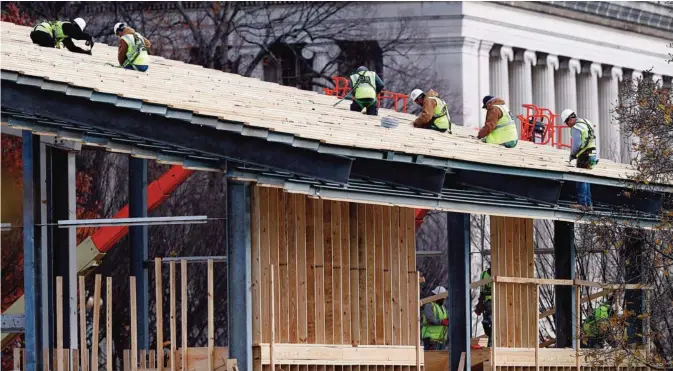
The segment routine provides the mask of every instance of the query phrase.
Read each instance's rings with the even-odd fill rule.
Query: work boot
[[[574,203],[570,205],[570,207],[576,209],[587,212],[589,211],[593,211],[593,210],[592,206],[579,204],[578,203]]]

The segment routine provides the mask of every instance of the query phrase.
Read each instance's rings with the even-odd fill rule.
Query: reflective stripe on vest
[[[502,105],[495,105],[502,111],[502,117],[498,121],[494,130],[487,135],[485,142],[493,144],[501,144],[512,141],[516,141],[518,138],[514,117],[508,109],[508,108]]]
[[[434,100],[436,104],[431,122],[431,125],[433,125],[438,129],[445,130],[449,128],[450,118],[448,111],[447,104],[441,99],[437,97],[427,97],[430,99]]]
[[[373,71],[364,71],[351,75],[350,78],[354,90],[353,94],[353,98],[357,100],[364,99],[376,99],[377,96],[375,87],[376,75]]]
[[[447,331],[445,326],[437,325],[428,325],[427,318],[423,314],[423,318],[422,339],[430,339],[431,341],[442,342],[446,340]],[[446,310],[443,305],[439,305],[433,302],[432,301],[432,306],[433,314],[438,321],[442,321],[448,318]]]
[[[149,56],[147,50],[145,46],[144,39],[138,32],[134,34],[127,34],[122,36],[122,39],[126,42],[128,47],[127,49],[126,56],[127,60],[125,62],[123,66],[132,65],[148,65],[149,61]]]
[[[575,156],[578,157],[583,153],[589,149],[595,148],[595,136],[592,127],[591,123],[587,120],[578,118],[573,128],[579,130],[581,134],[581,140],[580,149]]]
[[[492,288],[492,282],[481,286],[480,291],[484,296],[484,300],[487,301],[491,300]],[[491,277],[491,275],[487,272],[489,271],[483,271],[481,275],[480,280],[486,279]]]

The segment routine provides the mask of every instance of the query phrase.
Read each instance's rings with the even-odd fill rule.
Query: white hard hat
[[[575,113],[573,110],[569,109],[566,109],[562,111],[561,116],[561,120],[564,125],[570,116],[575,115]]]
[[[84,30],[86,26],[86,22],[81,18],[75,18],[74,21],[79,27],[82,31]]]
[[[414,101],[424,92],[420,89],[414,89],[410,94],[410,98],[413,102]]]
[[[123,22],[119,22],[115,24],[113,28],[113,32],[115,35],[122,29],[126,27],[126,26]]]
[[[430,292],[434,293],[432,294],[434,295],[438,295],[438,294],[447,292],[447,290],[442,286],[438,286]]]

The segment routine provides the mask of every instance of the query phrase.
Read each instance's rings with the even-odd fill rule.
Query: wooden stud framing
[[[130,307],[131,329],[131,348],[130,353],[131,371],[137,371],[138,367],[138,363],[137,358],[138,354],[137,335],[137,317],[136,294],[136,277],[131,275],[129,284],[130,288]]]
[[[275,305],[275,297],[273,289],[271,293],[270,301],[272,305],[271,319],[271,323],[270,352],[270,359],[271,371],[275,371],[275,361],[274,363],[275,351],[274,347],[275,341],[275,317],[273,312]],[[274,265],[270,265],[270,284],[272,288],[274,285]]]
[[[187,287],[188,289],[187,277],[188,269],[186,260],[181,260],[181,331],[182,351],[181,364],[182,370],[187,370],[188,350],[188,316],[187,311],[188,305],[188,296]],[[161,367],[163,367],[163,351],[160,359]]]
[[[158,370],[163,371],[163,362],[164,357],[163,350],[163,301],[162,270],[162,265],[161,258],[155,258],[155,301],[156,323],[156,350],[159,361]]]
[[[56,348],[56,355],[57,353],[54,369],[57,369],[59,371],[64,371],[63,366],[64,362],[63,355],[63,296],[62,277],[58,276],[55,281],[56,289]],[[96,332],[92,335],[96,338]]]
[[[113,336],[112,333],[112,278],[107,276],[106,281],[106,346],[106,371],[112,371],[113,367],[112,346],[112,342],[111,340]],[[74,360],[73,359],[73,364],[76,364]]]
[[[92,347],[91,365],[94,370],[98,370],[99,337],[100,315],[101,287],[102,278],[100,274],[96,274],[94,283],[93,310]]]
[[[170,363],[171,371],[177,371],[177,363],[176,356],[177,352],[176,319],[176,299],[175,276],[176,265],[174,261],[169,262],[169,299],[170,341]]]
[[[88,371],[88,355],[86,339],[86,310],[85,287],[85,276],[79,276],[78,279],[79,286],[80,318],[80,349],[81,371]]]
[[[207,297],[208,303],[208,320],[208,371],[214,371],[214,300],[214,273],[213,260],[209,259],[207,263],[208,299]]]

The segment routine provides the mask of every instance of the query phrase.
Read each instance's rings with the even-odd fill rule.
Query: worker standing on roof
[[[448,317],[446,309],[443,304],[445,298],[441,298],[429,303],[425,304],[423,308],[422,319],[421,337],[423,341],[425,350],[443,350],[446,342],[448,333]],[[437,295],[448,292],[443,286],[438,286],[432,291],[433,295]]]
[[[422,106],[422,112],[413,123],[414,127],[431,129],[439,131],[443,133],[447,131],[451,134],[451,123],[447,105],[445,101],[438,97],[438,94],[432,89],[425,93],[420,89],[414,89],[410,95],[410,99],[418,105]]]
[[[120,44],[118,52],[118,61],[122,68],[144,72],[148,70],[149,58],[148,50],[150,49],[151,45],[150,41],[145,38],[139,33],[132,28],[121,22],[118,22],[114,27],[114,32],[120,39]]]
[[[67,48],[71,52],[91,55],[91,50],[85,50],[76,46],[72,40],[86,40],[85,45],[91,48],[94,44],[92,36],[84,31],[86,23],[82,18],[76,18],[71,21],[60,21],[42,22],[36,25],[30,35],[32,42],[42,47],[61,48],[61,44]]]
[[[367,67],[363,66],[360,66],[355,73],[350,76],[349,82],[349,86],[353,100],[350,107],[350,110],[360,112],[364,109],[366,109],[366,114],[376,116],[378,115],[378,94],[383,90],[384,86],[383,80],[373,71],[369,71]]]
[[[484,125],[479,131],[477,138],[486,143],[495,144],[508,148],[514,148],[518,142],[518,136],[514,117],[506,106],[504,100],[490,95],[484,97],[482,101],[482,108],[486,109],[487,113]]]
[[[492,304],[491,300],[492,290],[492,282],[491,282],[480,287],[480,294],[475,311],[477,315],[483,314],[482,324],[484,331],[488,338],[488,347],[492,347],[492,342],[491,338],[492,332]],[[489,267],[486,271],[482,272],[480,279],[481,280],[487,279],[491,277],[491,268]]]
[[[611,295],[607,297],[606,301],[598,305],[590,315],[585,319],[582,327],[584,332],[585,339],[583,339],[581,346],[583,348],[602,348],[606,340],[609,329],[609,318],[612,316],[614,296]]]
[[[569,162],[576,158],[577,161],[576,165],[578,168],[591,169],[599,162],[596,152],[595,137],[591,122],[585,119],[578,119],[575,112],[570,109],[565,109],[561,115],[561,119],[565,124],[571,128],[572,145]],[[588,211],[592,209],[592,203],[590,187],[588,183],[577,182],[578,203],[570,206],[578,209]]]

